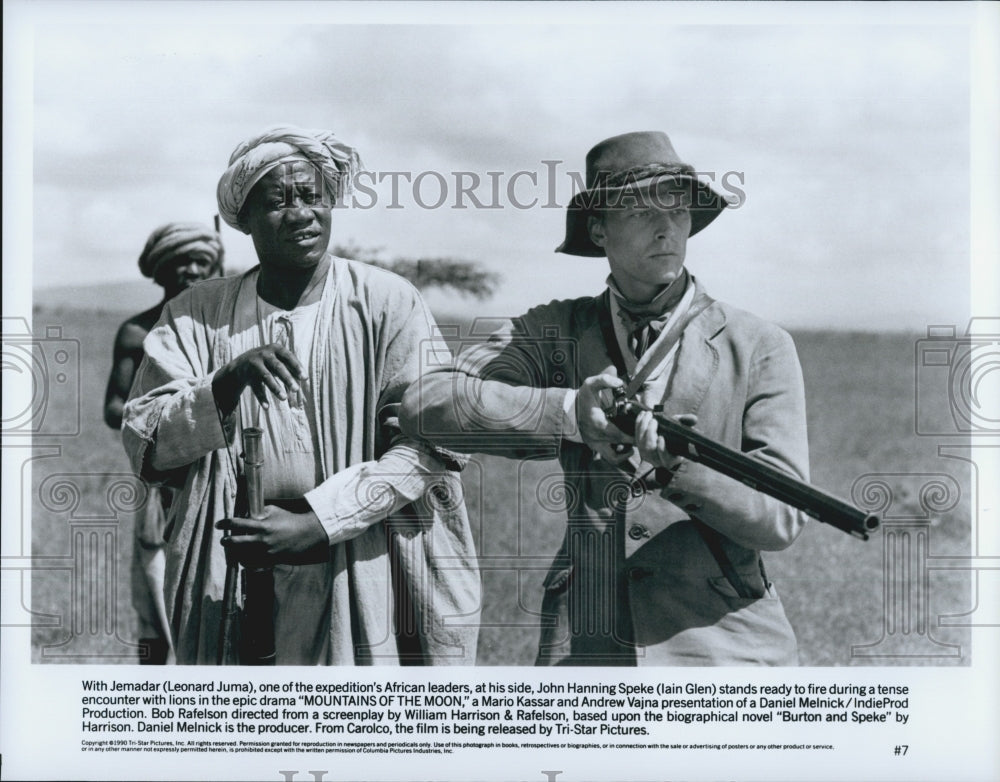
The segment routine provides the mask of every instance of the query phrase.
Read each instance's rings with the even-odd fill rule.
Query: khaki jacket
[[[589,297],[541,305],[503,327],[484,344],[462,352],[454,365],[427,374],[404,395],[400,421],[404,432],[444,447],[524,458],[559,458],[564,475],[568,530],[544,583],[538,665],[797,665],[796,641],[774,586],[766,579],[758,551],[783,549],[795,540],[805,520],[800,512],[698,464],[688,461],[666,486],[638,495],[628,492],[629,476],[563,436],[565,388],[578,388],[588,376],[616,372],[598,320],[607,297]],[[713,300],[698,286],[693,307],[705,307],[685,328],[663,402],[666,414],[694,413],[702,433],[802,479],[809,479],[803,382],[794,343],[785,331],[750,314]],[[743,584],[730,583],[708,544],[713,538]]]

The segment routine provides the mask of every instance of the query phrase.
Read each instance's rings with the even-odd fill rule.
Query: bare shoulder
[[[133,316],[121,324],[116,335],[116,348],[123,350],[130,350],[141,349],[143,340],[158,320],[164,307],[164,302],[158,304]]]

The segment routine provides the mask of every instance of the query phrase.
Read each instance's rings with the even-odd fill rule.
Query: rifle
[[[244,566],[242,573],[242,586],[243,608],[241,626],[241,663],[245,665],[274,665],[275,657],[274,620],[274,575],[272,566]],[[247,490],[248,516],[253,519],[265,519],[262,470],[263,466],[262,441],[262,429],[255,427],[248,427],[242,432],[244,468]]]
[[[225,276],[225,265],[224,261],[225,257],[225,249],[222,242],[221,229],[221,222],[219,214],[215,214],[213,220],[214,228],[219,244],[219,253],[216,262],[219,276]]]
[[[664,415],[661,406],[651,408],[634,399],[619,395],[608,418],[627,434],[634,434],[636,414],[641,411],[652,412],[668,452],[697,462],[802,511],[821,522],[828,524],[863,540],[869,540],[869,533],[878,529],[880,520],[878,516],[859,509],[782,471],[719,443],[689,427],[679,423]]]
[[[243,566],[242,571],[232,548],[226,547],[227,568],[223,600],[224,611],[220,635],[218,664],[227,664],[234,656],[233,627],[240,625],[239,662],[245,665],[274,665],[275,654],[273,614],[274,598],[274,583],[273,568],[269,566]],[[239,478],[236,515],[260,520],[265,517],[262,475],[263,460],[261,440],[262,430],[256,427],[247,427],[242,432],[244,472]],[[236,592],[238,579],[240,581],[243,607],[241,612],[237,605]],[[222,535],[227,538],[232,532],[227,528]]]
[[[227,665],[233,658],[234,654],[233,629],[239,619],[239,610],[236,599],[236,591],[239,569],[239,565],[234,553],[229,547],[225,547],[225,553],[227,566],[223,598],[223,613],[220,630],[220,637],[217,660],[217,665]],[[223,533],[223,537],[229,537],[231,533],[228,528]]]

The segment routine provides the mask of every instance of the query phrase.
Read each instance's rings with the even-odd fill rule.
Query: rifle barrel
[[[672,454],[689,458],[804,512],[814,518],[864,540],[881,525],[879,516],[859,509],[778,469],[719,443],[694,430],[663,415],[654,413],[660,435],[664,437],[667,450]]]
[[[261,519],[265,518],[262,468],[263,470],[262,429],[255,427],[248,427],[242,432],[244,472],[246,477],[249,518],[256,519]]]
[[[275,660],[275,644],[273,619],[274,601],[274,582],[273,567],[250,567],[243,568],[243,586],[244,608],[242,628],[242,660],[245,665],[273,665]],[[246,427],[242,434],[244,473],[246,478],[248,514],[251,519],[262,519],[266,517],[263,487],[263,464],[262,429],[255,427]]]

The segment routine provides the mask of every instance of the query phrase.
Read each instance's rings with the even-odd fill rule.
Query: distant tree
[[[352,244],[332,246],[331,250],[335,255],[368,263],[393,272],[403,277],[422,290],[429,288],[449,288],[457,292],[483,300],[493,295],[501,279],[499,274],[485,270],[476,262],[451,257],[409,258],[397,258],[389,261],[381,258],[381,248],[365,248]]]

